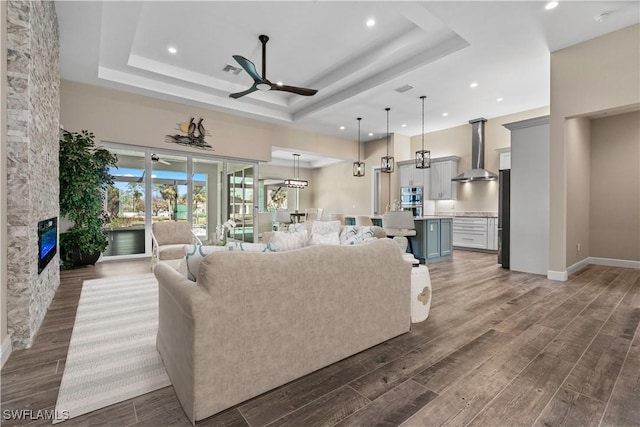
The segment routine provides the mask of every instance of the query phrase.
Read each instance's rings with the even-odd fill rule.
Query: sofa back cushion
[[[299,249],[307,245],[308,235],[307,230],[303,228],[303,230],[291,233],[292,232],[283,232],[277,231],[273,232],[272,236],[269,243],[272,248],[276,251],[285,251]]]
[[[193,242],[190,224],[187,222],[164,221],[160,222],[154,222],[152,225],[152,232],[159,245],[178,244],[189,244]]]
[[[215,252],[227,252],[231,251],[250,252],[275,252],[275,251],[268,242],[267,244],[261,243],[231,242],[224,246],[190,245],[185,245],[184,250],[187,272],[187,278],[192,281],[196,281],[198,276],[201,261],[208,255]]]

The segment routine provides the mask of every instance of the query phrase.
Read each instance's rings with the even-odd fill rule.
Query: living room
[[[7,8],[11,17],[19,9],[28,15],[40,7],[28,2],[3,4],[3,60],[12,84],[2,84],[3,105],[9,105],[8,118],[2,118],[2,158],[9,162],[1,161],[2,191],[1,239],[3,256],[0,261],[2,277],[2,359],[4,365],[13,347],[17,361],[42,336],[40,331],[61,281],[56,257],[42,274],[35,274],[37,259],[25,263],[23,255],[37,248],[36,223],[45,218],[57,217],[57,150],[59,127],[70,130],[90,129],[99,142],[177,156],[188,154],[195,158],[228,159],[257,163],[265,176],[290,177],[291,166],[269,166],[274,148],[305,152],[343,160],[335,165],[300,171],[310,186],[301,192],[300,207],[322,206],[326,211],[349,214],[374,213],[371,168],[364,179],[352,177],[352,162],[358,158],[355,113],[343,120],[350,132],[347,138],[336,128],[330,135],[281,120],[266,120],[257,113],[233,114],[227,106],[212,108],[204,103],[181,103],[172,95],[151,96],[139,89],[128,92],[120,85],[101,87],[57,75],[57,30],[54,10],[39,10],[30,23],[33,52],[46,52],[51,57],[30,56],[33,63],[25,66],[24,56],[13,56],[19,49],[12,47],[7,59]],[[511,134],[504,124],[550,115],[548,196],[549,208],[547,278],[580,282],[571,274],[601,259],[627,260],[623,267],[638,267],[640,238],[637,221],[640,214],[637,136],[635,147],[633,130],[638,121],[638,30],[637,18],[597,37],[549,53],[549,103],[487,117],[486,169],[498,171],[497,149],[511,146]],[[390,111],[393,125],[389,146],[397,161],[411,160],[421,145],[419,92],[412,91],[400,98],[402,107]],[[468,118],[464,116],[451,125],[426,131],[424,140],[433,158],[455,155],[460,157],[459,172],[471,167]],[[497,192],[495,186],[480,184],[461,184],[457,201],[436,201],[436,211],[497,211]],[[384,104],[368,110],[366,134],[363,161],[373,169],[387,150]],[[203,118],[212,152],[165,143],[167,134],[176,133],[175,127],[191,117]],[[442,295],[452,300],[463,288],[444,289],[449,283],[461,286],[466,276],[454,277],[445,264],[430,267],[432,278],[444,280],[439,283]],[[627,143],[612,159],[604,141],[611,139],[611,130],[624,133],[613,138]],[[397,176],[390,173],[388,186],[394,191],[379,202],[383,207],[396,198]],[[403,110],[409,111],[418,130],[402,132]],[[479,255],[462,253],[459,258],[472,265]],[[254,52],[243,53],[260,64],[257,39]],[[124,268],[125,260],[108,266],[106,262],[97,269]],[[444,323],[437,323],[438,305],[434,297],[434,325],[444,329]],[[459,267],[473,280],[483,280],[468,268]],[[421,331],[421,338],[436,338],[433,331]],[[621,240],[630,248],[626,253],[618,252]],[[601,279],[606,269],[587,272]],[[21,371],[16,361],[6,375]],[[585,187],[584,182],[593,182],[594,175],[599,177],[598,184]],[[19,71],[26,66],[32,70],[31,74]],[[25,85],[14,84],[22,75]],[[139,267],[131,267],[131,272],[143,272]],[[23,370],[34,366],[28,363],[22,365]],[[576,242],[582,242],[581,250],[576,250]],[[626,4],[637,9],[636,1]],[[544,290],[554,287],[548,281]]]

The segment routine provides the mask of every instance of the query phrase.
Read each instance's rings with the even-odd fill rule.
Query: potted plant
[[[103,197],[108,186],[113,184],[113,178],[109,172],[109,167],[116,165],[117,157],[106,149],[95,146],[93,133],[83,129],[80,133],[63,131],[60,140],[59,154],[60,214],[74,224],[70,229],[60,235],[61,260],[65,268],[94,264],[106,248],[108,243],[104,229],[107,218],[103,208],[104,204]]]

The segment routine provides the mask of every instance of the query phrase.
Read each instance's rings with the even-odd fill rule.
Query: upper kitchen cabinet
[[[425,169],[416,169],[414,161],[409,161],[405,162],[398,162],[399,179],[398,177],[399,187],[423,187],[428,185],[428,178],[426,175]]]
[[[496,150],[499,154],[499,170],[502,170],[511,169],[511,147],[507,147],[503,148],[500,148]]]
[[[460,158],[456,156],[450,156],[431,160],[431,166],[429,170],[430,178],[430,200],[449,200],[456,199],[456,182],[451,181],[458,173],[458,163]]]

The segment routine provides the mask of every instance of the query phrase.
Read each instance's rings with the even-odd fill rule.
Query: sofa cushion
[[[196,281],[198,276],[200,261],[208,255],[215,252],[238,251],[257,252],[275,252],[275,251],[268,242],[267,244],[261,243],[231,242],[224,246],[192,245],[182,245],[187,268],[187,278],[192,281]]]
[[[336,232],[325,234],[319,234],[314,232],[309,240],[309,246],[320,245],[339,245],[340,241],[338,232]]]
[[[314,234],[325,235],[334,233],[339,234],[341,226],[340,221],[311,221],[311,231],[312,235]]]
[[[274,231],[269,243],[274,250],[279,251],[285,251],[299,249],[307,245],[308,235],[306,229],[294,233]]]

